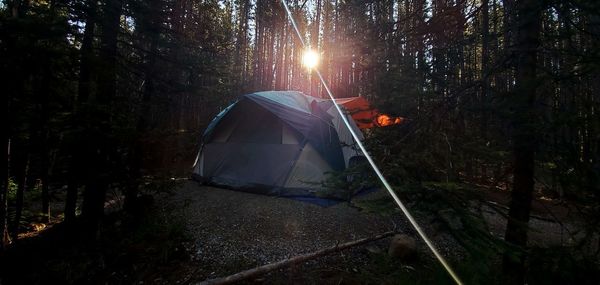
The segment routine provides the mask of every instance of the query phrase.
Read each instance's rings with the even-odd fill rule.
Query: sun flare
[[[302,62],[304,66],[310,69],[314,68],[318,65],[319,61],[319,54],[315,51],[310,49],[305,51],[302,57]]]

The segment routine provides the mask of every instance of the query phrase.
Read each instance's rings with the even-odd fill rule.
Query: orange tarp
[[[375,127],[381,127],[403,123],[404,118],[400,117],[392,117],[388,115],[380,113],[379,111],[371,106],[367,100],[362,97],[352,97],[350,98],[341,98],[335,99],[336,103],[345,107],[351,115],[359,128],[363,129]]]

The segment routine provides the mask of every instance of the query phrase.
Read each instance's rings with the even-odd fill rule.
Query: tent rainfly
[[[218,114],[208,126],[202,137],[202,145],[193,167],[193,178],[206,183],[255,193],[293,197],[328,197],[321,183],[327,178],[327,172],[343,170],[356,161],[363,158],[352,137],[335,108],[332,101],[311,97],[296,91],[269,91],[247,94]],[[351,126],[362,138],[362,134],[352,118],[348,115]]]
[[[343,98],[335,99],[336,103],[344,107],[352,117],[357,125],[361,129],[367,129],[375,127],[384,127],[403,123],[405,119],[402,117],[392,117],[386,114],[381,113],[370,105],[368,101],[362,97],[352,97],[348,98]]]

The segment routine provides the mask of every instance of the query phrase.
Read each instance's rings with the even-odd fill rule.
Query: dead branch
[[[374,241],[394,235],[398,231],[390,231],[379,235],[361,239],[337,245],[310,253],[296,256],[291,258],[268,264],[244,271],[225,277],[206,280],[196,284],[201,285],[217,285],[230,284],[265,274],[269,272],[289,266],[293,264],[301,263],[313,259],[340,251],[352,247],[360,245]]]

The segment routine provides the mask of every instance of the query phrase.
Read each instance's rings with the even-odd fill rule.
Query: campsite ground
[[[413,231],[399,211],[383,214],[370,212],[356,206],[369,201],[376,201],[386,197],[387,193],[380,191],[355,198],[352,204],[340,203],[329,207],[325,207],[289,199],[258,195],[204,186],[192,181],[186,181],[174,191],[162,206],[168,212],[184,222],[187,239],[185,246],[191,260],[180,269],[184,280],[198,281],[225,276],[247,269],[354,240],[393,230],[414,235]],[[337,283],[359,279],[372,274],[374,263],[384,261],[409,273],[419,266],[422,271],[439,273],[431,256],[423,243],[419,244],[420,256],[419,264],[403,264],[389,259],[386,255],[389,239],[380,241],[312,261],[305,264],[299,264],[288,270],[279,271],[259,280],[274,283],[286,283],[292,281],[299,283]],[[550,246],[568,242],[570,224],[561,225],[555,222],[545,213],[537,212],[532,221],[531,244]],[[460,263],[465,250],[449,235],[437,230],[428,216],[416,215],[442,253],[455,263]],[[483,214],[493,234],[502,236],[506,221],[501,214],[489,208],[484,208]],[[490,196],[497,203],[502,203],[503,196]],[[448,280],[442,275],[436,282]],[[425,276],[426,280],[432,281],[432,276]]]
[[[201,267],[194,278],[199,280],[232,274],[242,270],[288,258],[299,254],[311,252],[341,243],[371,236],[394,229],[396,217],[382,217],[375,214],[362,213],[344,203],[326,207],[290,199],[264,196],[209,187],[200,187],[194,182],[187,182],[176,193],[171,202],[175,205],[183,205],[178,213],[185,219],[187,231],[192,238],[191,245],[194,249],[191,257]],[[407,227],[396,224],[398,230]]]
[[[412,231],[398,212],[384,215],[363,211],[359,208],[344,202],[332,206],[326,207],[290,199],[259,195],[199,185],[193,181],[187,181],[169,196],[168,203],[162,204],[165,212],[174,214],[174,219],[183,220],[188,238],[185,247],[190,256],[190,261],[179,274],[185,280],[202,280],[225,276],[266,264],[333,246],[338,244],[372,236],[393,230],[412,233]],[[297,264],[288,270],[282,270],[268,276],[267,280],[277,283],[286,283],[292,281],[302,283],[337,283],[360,271],[373,255],[384,255],[387,250],[389,238],[302,264]],[[456,257],[456,247],[447,235],[439,235],[434,238],[438,244],[442,245],[441,250],[446,255],[453,251]],[[355,198],[355,202],[378,199],[387,195],[382,190]],[[263,277],[258,281],[266,281]]]
[[[105,231],[98,244],[93,247],[61,236],[60,224],[48,227],[44,230],[30,232],[13,251],[9,251],[3,260],[12,262],[0,266],[7,285],[13,277],[22,282],[25,275],[29,283],[50,282],[100,284],[187,284],[232,274],[258,266],[354,240],[377,235],[392,229],[417,237],[402,215],[392,204],[376,204],[387,199],[386,191],[378,191],[354,198],[352,203],[341,203],[328,207],[282,198],[259,195],[205,186],[186,179],[148,183],[144,200],[148,202],[142,221],[131,221],[118,210],[119,200],[117,195],[107,203],[109,214],[105,222]],[[451,284],[451,281],[435,261],[423,243],[418,243],[419,259],[412,263],[403,263],[386,255],[390,240],[388,238],[276,271],[247,283],[289,284]],[[572,243],[578,227],[566,208],[551,201],[537,199],[531,223],[530,244],[546,248]],[[465,265],[465,250],[444,228],[440,228],[431,216],[415,211],[416,217],[442,253],[464,277],[470,277],[473,269]],[[500,191],[485,196],[491,203],[480,211],[493,235],[501,237],[506,223],[502,211],[507,198]],[[373,211],[373,203],[380,207]],[[29,274],[18,273],[27,269]],[[562,223],[554,222],[557,217]]]

